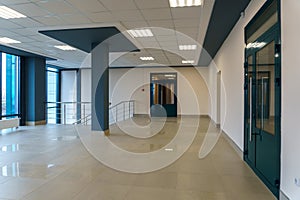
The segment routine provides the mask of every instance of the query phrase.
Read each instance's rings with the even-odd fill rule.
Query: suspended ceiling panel
[[[159,62],[171,65],[182,65],[181,60],[176,56],[167,55],[169,51],[176,54],[183,54],[188,57],[194,58],[197,52],[195,60],[199,61],[200,54],[202,45],[209,53],[213,57],[240,16],[240,12],[248,5],[249,0],[204,0],[204,5],[197,7],[171,8],[168,0],[76,0],[0,0],[0,5],[4,5],[21,13],[27,16],[27,18],[7,20],[0,18],[0,37],[8,37],[23,42],[19,44],[4,45],[14,48],[55,59],[51,63],[59,66],[73,68],[79,66],[88,54],[86,52],[79,49],[75,52],[68,52],[57,49],[53,46],[64,44],[60,41],[46,36],[39,33],[39,31],[49,30],[98,28],[115,26],[120,32],[135,28],[148,27],[159,27],[153,29],[154,37],[152,40],[148,39],[139,39],[134,41],[134,45],[141,49],[145,48],[166,49],[161,55],[155,54]],[[199,46],[196,52],[178,52],[178,44],[185,44],[191,41]],[[125,62],[129,65],[140,62],[138,55]],[[144,55],[148,54],[154,56],[146,50],[139,53]],[[136,38],[128,38],[131,41]]]

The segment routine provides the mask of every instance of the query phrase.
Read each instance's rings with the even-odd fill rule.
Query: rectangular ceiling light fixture
[[[0,17],[6,19],[11,19],[22,18],[26,18],[26,16],[12,9],[5,6],[0,6]]]
[[[202,3],[203,0],[169,0],[170,6],[171,7],[173,8],[178,7],[184,7],[199,6],[203,5],[203,1]]]
[[[0,43],[9,44],[15,44],[20,43],[22,42],[6,37],[1,37],[0,39]]]
[[[127,31],[131,36],[136,38],[141,37],[153,37],[153,34],[151,30],[149,29],[136,29],[132,30],[129,30]]]
[[[172,74],[166,74],[163,76],[168,77],[176,77],[176,75]]]
[[[57,46],[53,46],[61,50],[68,51],[74,51],[77,49],[68,45],[55,45]]]
[[[189,50],[196,50],[197,49],[197,45],[179,45],[179,50],[185,51],[184,50],[186,51]]]
[[[155,59],[152,57],[140,57],[141,60],[146,61],[153,61]]]
[[[194,64],[194,60],[182,60],[182,64]]]

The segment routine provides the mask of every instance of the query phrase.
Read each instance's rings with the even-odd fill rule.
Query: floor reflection
[[[206,158],[199,159],[199,149],[204,140],[207,133],[211,134],[218,131],[218,128],[210,129],[211,122],[209,118],[201,118],[194,142],[186,152],[175,162],[169,166],[160,170],[143,174],[135,174],[125,173],[108,168],[87,151],[78,137],[73,125],[57,126],[53,125],[29,127],[20,127],[16,133],[13,132],[7,135],[0,135],[0,199],[45,200],[63,199],[74,200],[88,199],[92,200],[105,199],[125,200],[144,199],[170,199],[179,200],[183,199],[228,200],[255,199],[272,200],[276,199],[272,195],[256,176],[242,160],[224,137],[220,137],[216,145]],[[124,133],[116,127],[111,129],[110,142],[124,149],[139,153],[152,152],[162,148],[162,154],[166,154],[166,158],[179,151],[181,146],[171,145],[165,146],[174,138],[180,124],[184,125],[185,131],[180,141],[184,142],[191,131],[192,117],[187,120],[183,117],[168,119],[161,132],[148,139],[138,139]],[[123,159],[128,162],[127,157],[119,157],[104,146],[95,145],[95,148],[105,155],[109,155],[114,162]],[[149,124],[149,119],[139,118],[134,118],[141,126]],[[146,161],[147,166],[154,163]]]
[[[20,150],[20,144],[10,144],[12,145],[8,145],[0,147],[0,151],[3,152],[16,152]]]
[[[21,163],[17,162],[13,162],[13,163],[1,167],[1,176],[6,177],[14,177],[33,178],[37,178],[44,179],[48,177],[52,172],[53,174],[53,169],[57,166],[53,164],[46,164],[40,165]]]
[[[121,129],[123,127],[116,124],[110,126],[110,134],[111,134],[109,138],[111,142],[117,146],[130,152],[139,153],[144,153],[153,152],[163,148],[173,140],[182,126],[186,128],[186,134],[188,134],[190,124],[185,124],[185,121],[182,125],[183,118],[181,117],[175,118],[177,117],[170,117],[172,118],[167,118],[165,123],[160,131],[156,134],[151,137],[147,138],[142,138],[132,137],[124,132],[127,132]],[[209,125],[209,119],[205,117],[189,117],[193,119],[199,118],[199,127],[198,129],[199,135],[204,135],[208,131]],[[136,124],[138,126],[146,126],[152,119],[152,123],[155,124],[159,118],[151,118],[142,116],[144,117],[133,117],[132,119]],[[167,151],[171,151],[167,147]]]
[[[79,139],[79,136],[60,136],[62,137],[58,137],[51,140],[58,141],[70,141],[74,140]]]

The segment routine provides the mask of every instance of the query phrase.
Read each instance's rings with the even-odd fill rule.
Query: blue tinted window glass
[[[12,55],[4,53],[1,53],[2,62],[1,64],[2,68],[1,72],[2,84],[1,82],[2,88],[2,106],[1,104],[2,110],[2,116],[19,114],[19,77],[20,57],[18,56]]]

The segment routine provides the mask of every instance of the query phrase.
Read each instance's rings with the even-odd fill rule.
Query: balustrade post
[[[125,103],[123,103],[123,121],[125,121]]]
[[[116,124],[118,121],[117,116],[118,112],[117,105],[116,107]]]
[[[130,106],[130,100],[128,103],[129,115],[129,119],[131,117],[130,114],[130,109],[131,111]]]
[[[64,104],[64,124],[66,124],[66,104]]]

